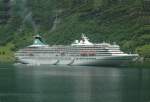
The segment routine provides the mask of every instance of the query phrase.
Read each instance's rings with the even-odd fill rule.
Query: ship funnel
[[[38,34],[32,37],[36,38],[40,38],[42,37]]]
[[[43,39],[42,41],[42,37],[38,34],[32,37],[36,38],[35,39],[33,43],[33,45],[45,45]]]

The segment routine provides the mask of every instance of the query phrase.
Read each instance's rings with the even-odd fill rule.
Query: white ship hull
[[[36,58],[31,57],[33,58],[29,57],[23,57],[25,58],[20,58],[18,61],[19,63],[28,64],[36,65],[47,64],[55,65],[58,61],[57,59],[43,58],[36,57]]]
[[[27,64],[38,65],[36,64],[40,65],[44,64],[53,65],[69,65],[84,66],[92,66],[107,65],[107,66],[110,65],[118,66],[119,65],[125,65],[130,62],[131,62],[138,57],[136,56],[138,55],[127,55],[123,56],[112,56],[96,57],[78,57],[74,58],[70,57],[59,57],[61,58],[57,57],[53,58],[49,57],[36,57],[32,58],[34,57],[30,57],[20,58],[19,61],[21,63]]]
[[[87,60],[85,59],[81,60],[77,60],[71,65],[81,65],[96,66],[104,65],[107,66],[114,66],[125,65],[129,63],[130,62],[134,61],[134,58],[135,60],[137,56],[111,56],[109,57],[101,57],[94,59],[92,59],[90,60],[91,59]]]

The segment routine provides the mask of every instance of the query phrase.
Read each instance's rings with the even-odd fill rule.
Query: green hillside
[[[10,50],[16,50],[32,43],[32,36],[38,33],[42,35],[45,39],[48,44],[70,44],[74,39],[78,39],[80,37],[81,33],[85,33],[93,42],[104,42],[102,41],[111,42],[117,42],[125,52],[134,52],[138,51],[141,55],[146,56],[150,56],[149,50],[150,48],[150,8],[149,10],[150,5],[150,1],[146,0],[86,0],[1,0],[0,3],[0,45],[7,47],[7,45],[13,45],[13,48],[10,48]]]

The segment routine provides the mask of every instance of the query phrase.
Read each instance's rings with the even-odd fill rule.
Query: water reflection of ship
[[[42,102],[44,101],[49,102],[61,102],[59,101],[68,102],[147,102],[147,100],[149,100],[150,91],[149,85],[150,87],[150,81],[148,81],[150,78],[150,72],[148,69],[136,68],[124,68],[112,67],[106,68],[108,67],[84,66],[54,66],[56,65],[49,66],[49,65],[42,67],[44,66],[31,66],[22,65],[18,66],[15,66],[18,68],[12,68],[16,70],[10,70],[14,75],[15,79],[14,83],[15,84],[10,86],[13,87],[20,92],[20,91],[25,93],[19,93],[19,96],[16,98],[20,101],[18,102],[26,101],[27,99],[27,102],[32,98],[32,102],[38,102],[39,100]],[[24,97],[24,95],[29,95],[32,97]],[[25,81],[24,82],[25,79],[28,83],[27,85]],[[10,93],[10,95],[14,95],[14,93]],[[22,97],[20,98],[18,99],[18,97]],[[26,70],[29,69],[31,70]]]

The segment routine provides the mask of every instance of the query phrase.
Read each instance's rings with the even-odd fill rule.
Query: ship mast
[[[82,33],[81,38],[81,39],[78,43],[78,40],[74,40],[76,41],[72,44],[72,46],[77,45],[92,45],[94,44],[90,42],[88,38],[89,37],[84,36],[86,35]]]

